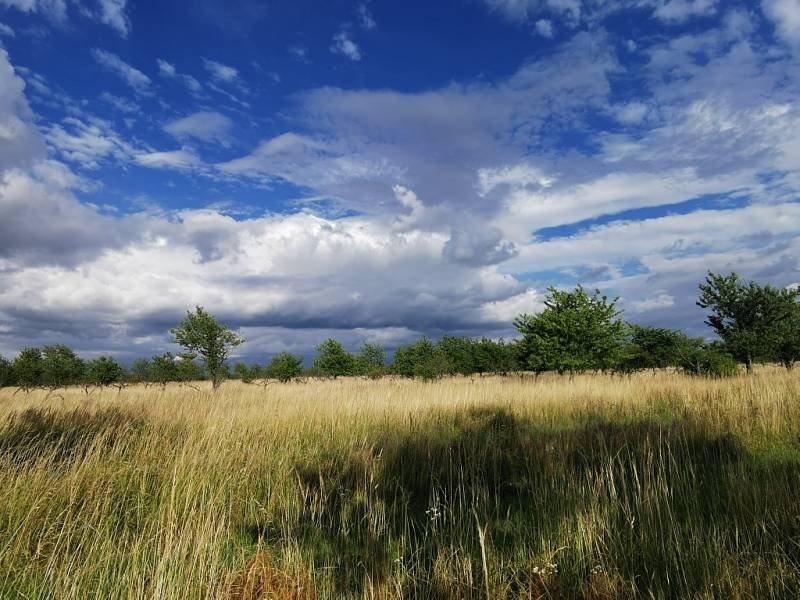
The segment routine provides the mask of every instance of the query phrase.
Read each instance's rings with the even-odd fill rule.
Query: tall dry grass
[[[257,598],[800,598],[800,374],[765,367],[753,375],[726,380],[703,380],[665,372],[624,378],[609,376],[449,379],[437,382],[342,380],[260,386],[229,382],[215,393],[178,386],[102,390],[87,397],[81,389],[29,393],[0,391],[0,598],[209,598],[253,600]]]

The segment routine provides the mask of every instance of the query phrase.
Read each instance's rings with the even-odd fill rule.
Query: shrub
[[[348,376],[356,374],[356,360],[350,353],[346,351],[342,344],[334,339],[330,338],[320,344],[317,348],[319,355],[314,361],[314,366],[321,374],[331,377]]]
[[[285,351],[274,356],[270,363],[266,367],[265,372],[266,378],[275,379],[285,383],[298,377],[302,371],[303,358],[300,356],[295,356]]]
[[[12,375],[17,385],[24,389],[29,389],[41,385],[43,365],[41,349],[33,347],[28,347],[22,349],[12,363]]]
[[[86,374],[87,382],[99,386],[108,386],[119,382],[124,378],[124,368],[111,357],[107,356],[102,356],[87,363]]]
[[[682,366],[684,372],[691,375],[718,378],[733,376],[739,374],[739,365],[735,359],[731,355],[717,347],[713,346],[706,346],[694,349],[684,360]]]

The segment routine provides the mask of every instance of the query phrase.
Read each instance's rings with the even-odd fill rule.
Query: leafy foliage
[[[752,281],[744,283],[735,272],[726,276],[708,272],[705,283],[700,284],[701,295],[697,305],[710,310],[706,323],[713,328],[723,342],[727,351],[750,369],[755,361],[777,360],[782,345],[791,357],[792,339],[785,337],[786,328],[797,315],[798,290],[781,289],[768,285],[762,286]]]
[[[112,385],[121,381],[125,374],[124,368],[111,357],[107,356],[102,356],[89,362],[86,368],[86,378],[89,383],[100,386],[105,386]]]
[[[523,336],[521,352],[527,367],[536,372],[551,371],[575,373],[590,370],[602,370],[614,368],[618,364],[623,352],[625,331],[616,308],[616,300],[611,301],[597,290],[590,295],[581,285],[573,291],[560,291],[551,287],[542,312],[535,315],[522,314],[513,323]]]
[[[56,388],[81,383],[84,379],[86,368],[84,361],[76,355],[74,351],[63,345],[51,345],[42,348],[42,364],[41,383],[47,387]]]
[[[317,348],[319,355],[314,362],[314,367],[323,375],[335,378],[341,376],[347,376],[356,374],[356,359],[346,350],[342,344],[333,338],[329,338],[320,344]]]
[[[224,377],[223,368],[232,348],[240,345],[244,342],[244,338],[216,320],[214,316],[207,312],[200,306],[196,306],[195,312],[188,311],[186,316],[177,327],[170,329],[174,341],[186,349],[189,354],[198,355],[202,358],[207,372],[214,388],[218,387]]]
[[[303,356],[295,356],[287,352],[282,352],[274,356],[264,371],[267,378],[276,379],[281,382],[288,382],[300,376],[303,368]]]

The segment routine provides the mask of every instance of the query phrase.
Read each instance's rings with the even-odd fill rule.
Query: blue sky
[[[169,349],[167,330],[187,308],[199,303],[246,333],[242,355],[255,359],[283,350],[305,353],[330,334],[354,347],[366,340],[393,346],[425,333],[511,336],[513,315],[540,309],[547,285],[589,285],[619,296],[628,320],[704,332],[702,312],[694,305],[698,284],[707,270],[732,271],[781,286],[798,283],[800,152],[800,2],[793,0],[730,1],[706,0],[482,0],[435,2],[342,1],[326,2],[134,2],[127,0],[0,0],[0,353],[10,355],[23,345],[65,341],[85,354],[112,353],[123,359]]]

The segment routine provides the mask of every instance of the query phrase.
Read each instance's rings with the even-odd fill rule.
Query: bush
[[[106,386],[118,383],[123,379],[125,373],[123,367],[112,358],[108,356],[102,356],[89,362],[86,369],[86,379],[88,383],[100,386]]]
[[[426,337],[422,337],[419,341],[411,345],[397,348],[392,367],[392,372],[406,377],[417,377],[426,380],[436,379],[450,372],[451,366],[446,354]]]
[[[43,365],[41,349],[33,347],[28,347],[22,349],[12,363],[12,376],[18,386],[24,389],[29,389],[41,385]]]
[[[14,385],[15,381],[12,366],[10,361],[1,355],[0,356],[0,387],[6,387]]]
[[[683,362],[682,367],[684,372],[691,375],[718,378],[734,376],[739,373],[739,365],[733,356],[714,346],[707,346],[695,349]]]
[[[274,356],[265,370],[266,377],[270,379],[276,379],[281,382],[288,382],[298,377],[302,371],[303,358],[300,356],[295,356],[285,351]]]
[[[328,338],[316,348],[320,355],[314,360],[314,366],[318,371],[324,375],[335,378],[341,376],[348,376],[356,374],[356,360],[350,353],[346,351],[342,344],[334,339]]]

